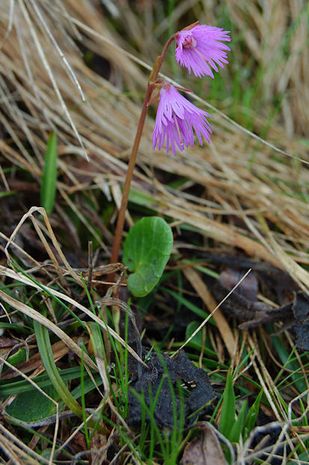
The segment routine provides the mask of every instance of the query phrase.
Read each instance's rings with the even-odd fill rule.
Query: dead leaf
[[[1,379],[11,379],[19,376],[21,372],[25,374],[32,372],[36,370],[41,370],[43,367],[40,355],[39,353],[35,353],[29,360],[18,365],[18,371],[10,371],[2,375]],[[68,353],[69,350],[65,343],[58,341],[52,345],[52,349],[55,361],[59,360]]]
[[[204,424],[201,429],[202,429],[201,435],[197,438],[190,442],[185,448],[181,462],[181,465],[226,465],[226,461],[220,444],[218,439],[214,431],[206,424]]]
[[[258,282],[254,272],[251,272],[241,283],[237,288],[236,292],[242,295],[250,301],[254,302],[257,300],[258,286]],[[235,285],[239,282],[245,273],[244,271],[237,270],[235,269],[227,268],[220,274],[219,281],[222,286],[228,290],[232,290]]]
[[[13,347],[19,342],[14,339],[1,336],[0,337],[0,348],[4,348]]]

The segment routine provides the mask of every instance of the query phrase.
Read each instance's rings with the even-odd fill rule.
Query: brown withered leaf
[[[253,270],[238,286],[236,292],[240,294],[244,297],[249,301],[254,302],[257,300],[258,287],[258,283],[257,278]],[[220,284],[225,288],[231,291],[235,285],[237,285],[246,272],[244,271],[227,268],[221,272],[219,279]]]
[[[201,431],[201,435],[189,443],[187,445],[184,450],[183,456],[181,461],[181,465],[226,465],[226,461],[220,444],[218,439],[214,431],[206,424],[204,424],[200,427]]]
[[[297,348],[304,350],[308,350],[309,344],[309,298],[302,292],[294,293],[294,299],[275,309],[268,305],[257,300],[258,286],[258,279],[252,272],[249,280],[250,274],[246,279],[221,306],[222,309],[227,316],[235,318],[240,322],[239,329],[248,330],[263,325],[280,321],[284,323],[286,328],[291,328],[295,335],[295,340]],[[219,279],[213,287],[213,291],[216,297],[222,300],[224,296],[239,280],[243,274],[243,270],[237,270],[228,268],[221,272]],[[272,279],[277,276],[282,286],[288,282],[284,274],[280,272],[276,272],[272,269]]]
[[[19,376],[19,372],[26,374],[33,371],[42,368],[42,363],[39,352],[35,354],[28,360],[18,365],[18,371],[9,371],[1,375],[1,379],[11,379]],[[59,360],[68,353],[68,348],[62,341],[58,341],[52,345],[52,348],[55,361]]]

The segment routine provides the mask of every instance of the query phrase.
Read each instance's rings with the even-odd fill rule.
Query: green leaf
[[[51,213],[54,207],[56,194],[57,176],[57,138],[56,133],[52,132],[49,137],[45,154],[44,166],[41,185],[41,204],[46,210],[47,214]]]
[[[13,354],[14,355],[9,356],[7,360],[11,365],[15,366],[26,361],[27,357],[27,352],[25,348],[23,347],[19,349]]]
[[[27,423],[37,422],[38,421],[46,418],[56,413],[56,404],[50,399],[55,397],[56,393],[53,388],[46,388],[45,391],[46,395],[36,389],[31,388],[33,390],[18,395],[10,405],[6,409],[6,413],[12,417]]]
[[[130,229],[124,245],[124,255],[123,259],[125,264],[132,273],[128,279],[128,287],[132,294],[137,297],[143,297],[150,293],[159,281],[162,275],[171,253],[173,245],[173,237],[171,228],[161,217],[147,217],[140,220]]]

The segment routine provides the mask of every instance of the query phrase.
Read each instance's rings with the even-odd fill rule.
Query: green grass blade
[[[107,364],[107,361],[105,349],[102,333],[100,326],[94,322],[88,322],[87,324],[94,353],[99,371],[104,387],[105,395],[108,395],[110,389],[108,373],[106,368]]]
[[[234,424],[236,415],[235,396],[233,385],[233,381],[232,374],[228,372],[225,389],[223,394],[223,398],[221,414],[220,423],[220,431],[225,437],[229,438],[231,430]]]
[[[246,399],[242,404],[240,411],[237,418],[232,427],[229,434],[229,438],[228,438],[231,442],[235,442],[235,443],[239,442],[240,437],[242,433],[244,427],[247,411],[247,407],[248,403]]]
[[[48,215],[52,212],[55,204],[56,191],[57,181],[57,158],[58,154],[57,149],[57,137],[55,132],[52,132],[49,137],[45,154],[44,161],[44,165],[41,186],[41,204],[45,209]]]
[[[248,436],[256,424],[257,419],[260,411],[260,404],[263,394],[263,390],[261,390],[257,397],[255,401],[249,409],[245,424],[245,438],[248,437]]]
[[[48,330],[39,323],[35,321],[33,323],[39,351],[43,364],[52,384],[59,396],[68,408],[77,415],[80,416],[82,415],[82,410],[79,404],[74,398],[67,387],[62,378],[56,366],[54,359],[51,345]]]
[[[181,295],[177,292],[174,291],[164,287],[164,291],[168,293],[170,295],[175,299],[177,303],[179,303],[195,314],[203,319],[205,319],[208,317],[208,313],[206,312],[201,308],[192,303],[192,302]]]
[[[289,375],[294,384],[298,391],[300,393],[304,392],[307,388],[307,383],[305,378],[302,372],[296,357],[292,350],[291,354],[286,348],[278,336],[272,336],[272,343],[275,348],[284,367],[285,368],[291,371],[290,375]],[[284,379],[287,380],[287,377]]]
[[[17,395],[21,393],[31,391],[33,388],[31,384],[26,380],[13,381],[11,380],[0,380],[0,399],[6,398],[11,395]],[[69,381],[80,378],[80,367],[73,367],[71,368],[64,369],[60,371],[62,380]],[[39,387],[43,389],[51,386],[51,382],[48,376],[44,373],[33,378],[32,379]]]

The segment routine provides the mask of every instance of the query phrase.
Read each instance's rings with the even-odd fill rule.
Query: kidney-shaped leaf
[[[6,411],[9,415],[18,419],[24,422],[29,423],[36,422],[46,418],[56,413],[56,404],[50,399],[56,396],[55,390],[51,387],[49,387],[44,389],[48,396],[46,396],[41,392],[35,389],[31,391],[22,393],[18,395],[11,404],[7,407]]]
[[[143,297],[150,293],[159,281],[162,275],[171,253],[173,245],[173,235],[170,227],[161,217],[145,217],[140,220],[130,229],[124,245],[124,263],[132,273],[128,279],[128,287],[132,294],[137,297]]]

